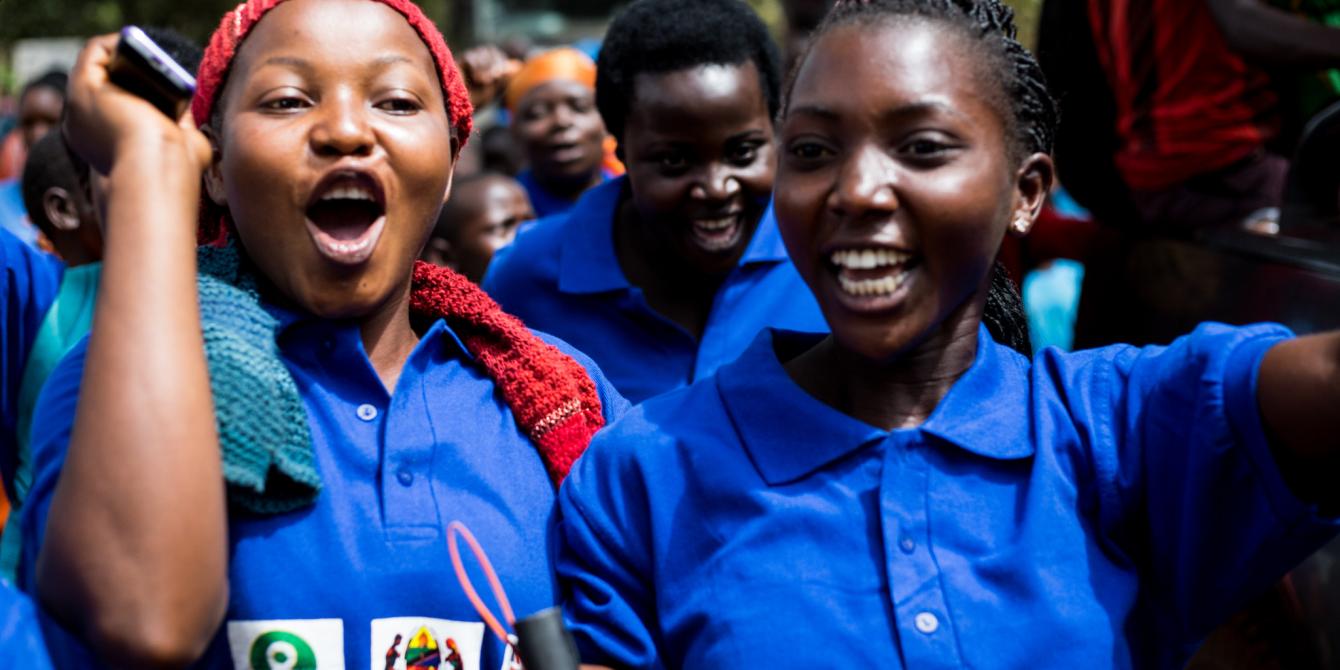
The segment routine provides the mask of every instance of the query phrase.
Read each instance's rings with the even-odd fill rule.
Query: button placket
[[[962,664],[941,586],[943,582],[929,542],[928,497],[929,473],[923,447],[906,444],[891,444],[886,451],[880,489],[881,522],[885,549],[884,556],[898,640],[908,667],[954,667]],[[908,433],[889,438],[910,442]]]

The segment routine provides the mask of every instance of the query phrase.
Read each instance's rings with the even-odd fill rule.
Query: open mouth
[[[891,301],[906,282],[915,266],[911,254],[883,247],[868,247],[843,249],[831,252],[828,258],[828,264],[835,277],[840,293],[853,302],[871,306]]]
[[[727,215],[708,218],[691,219],[690,236],[695,245],[710,253],[719,253],[734,249],[742,240],[745,226],[742,212],[738,211]]]
[[[548,149],[551,162],[558,164],[566,164],[576,162],[584,158],[586,154],[585,149],[580,143],[572,142],[561,142],[549,145]]]
[[[379,183],[369,174],[353,171],[339,171],[325,177],[314,191],[305,211],[307,228],[319,252],[329,259],[342,264],[354,265],[365,262],[375,249],[385,225],[385,208],[384,195]]]

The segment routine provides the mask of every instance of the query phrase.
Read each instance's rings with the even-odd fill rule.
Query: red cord
[[[516,621],[506,594],[487,556],[473,535],[462,522],[455,520],[448,524],[448,548],[458,581],[477,612],[486,624],[505,645],[513,645],[513,637],[507,630]],[[458,534],[464,537],[482,568],[507,623],[507,629],[502,625],[482,600],[475,589],[462,563],[456,540]]]

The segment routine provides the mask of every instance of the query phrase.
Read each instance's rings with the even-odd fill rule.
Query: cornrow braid
[[[816,30],[790,73],[784,86],[781,116],[785,118],[797,74],[803,66],[814,44],[833,28],[851,25],[872,25],[884,20],[901,17],[911,17],[942,23],[958,31],[981,47],[988,68],[994,76],[987,79],[1000,82],[999,96],[1003,98],[1002,111],[1008,116],[1004,120],[1010,131],[1010,148],[1016,159],[1035,153],[1051,153],[1059,114],[1056,103],[1049,90],[1042,69],[1034,56],[1017,40],[1012,9],[997,0],[840,0]],[[1029,356],[1031,351],[1027,322],[1019,292],[1002,265],[997,263],[993,269],[982,321],[995,340]]]

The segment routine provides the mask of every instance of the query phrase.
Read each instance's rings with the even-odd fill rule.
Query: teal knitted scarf
[[[312,504],[322,485],[314,459],[311,436],[305,407],[292,376],[283,363],[276,342],[278,321],[261,306],[255,278],[243,268],[235,241],[221,247],[203,246],[198,248],[198,289],[205,347],[229,501],[233,506],[258,514],[279,514]]]

